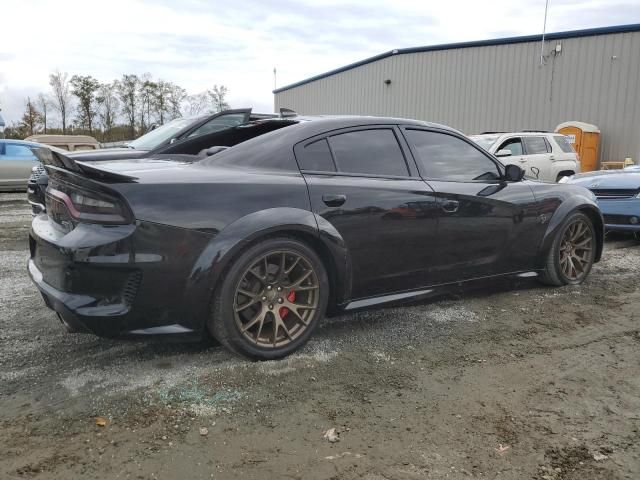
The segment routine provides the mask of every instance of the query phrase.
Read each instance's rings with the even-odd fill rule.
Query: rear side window
[[[406,129],[407,140],[414,148],[417,154],[417,159],[427,179],[462,182],[483,181],[492,181],[500,178],[500,173],[496,164],[476,148],[460,139],[451,135],[435,132]]]
[[[407,176],[409,172],[402,151],[394,133],[391,129],[374,129],[370,130],[359,130],[329,137],[329,142],[335,158],[337,168],[340,172],[370,175],[391,176]]]
[[[305,146],[299,156],[300,170],[319,171],[334,172],[335,168],[330,150],[326,139],[321,139]]]
[[[567,153],[575,153],[573,148],[571,144],[568,139],[564,136],[560,135],[553,137],[555,141],[562,151],[562,152]]]
[[[528,155],[549,153],[550,149],[544,137],[523,137],[526,149],[526,154]]]

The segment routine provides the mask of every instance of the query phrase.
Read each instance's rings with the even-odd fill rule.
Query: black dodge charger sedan
[[[523,181],[523,171],[515,165],[506,166],[456,131],[441,125],[402,119],[363,117],[294,117],[273,131],[245,140],[200,161],[141,159],[85,164],[47,150],[40,151],[51,179],[46,194],[47,211],[32,219],[28,270],[46,302],[69,330],[107,336],[179,333],[211,334],[230,349],[257,360],[283,357],[304,344],[325,314],[423,298],[464,282],[509,276],[536,276],[545,283],[558,286],[581,283],[602,254],[603,220],[592,193],[583,187]]]

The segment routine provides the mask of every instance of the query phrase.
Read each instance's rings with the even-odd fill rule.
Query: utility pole
[[[274,82],[274,91],[277,87],[277,73],[276,68],[275,66],[273,70]]]
[[[546,0],[544,16],[543,30],[542,37],[541,45],[540,58],[540,66],[544,66],[544,46],[546,30],[547,16],[548,8],[549,4],[549,0]]]

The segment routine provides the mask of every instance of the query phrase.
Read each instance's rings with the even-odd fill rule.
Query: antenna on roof
[[[543,30],[542,37],[541,45],[540,58],[540,66],[544,66],[544,46],[546,30],[547,15],[549,3],[549,0],[546,0],[544,16]]]

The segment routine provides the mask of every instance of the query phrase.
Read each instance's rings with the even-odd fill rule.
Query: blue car
[[[30,148],[39,147],[43,145],[33,142],[28,142],[19,140],[5,139],[0,139],[0,191],[26,191],[27,187],[27,182],[29,178],[33,167],[39,165],[39,161]]]
[[[574,175],[561,180],[561,183],[568,183],[580,185],[589,189],[596,195],[598,203],[604,217],[606,231],[634,232],[636,237],[640,237],[640,166],[633,166],[620,170],[614,170],[598,171]]]

